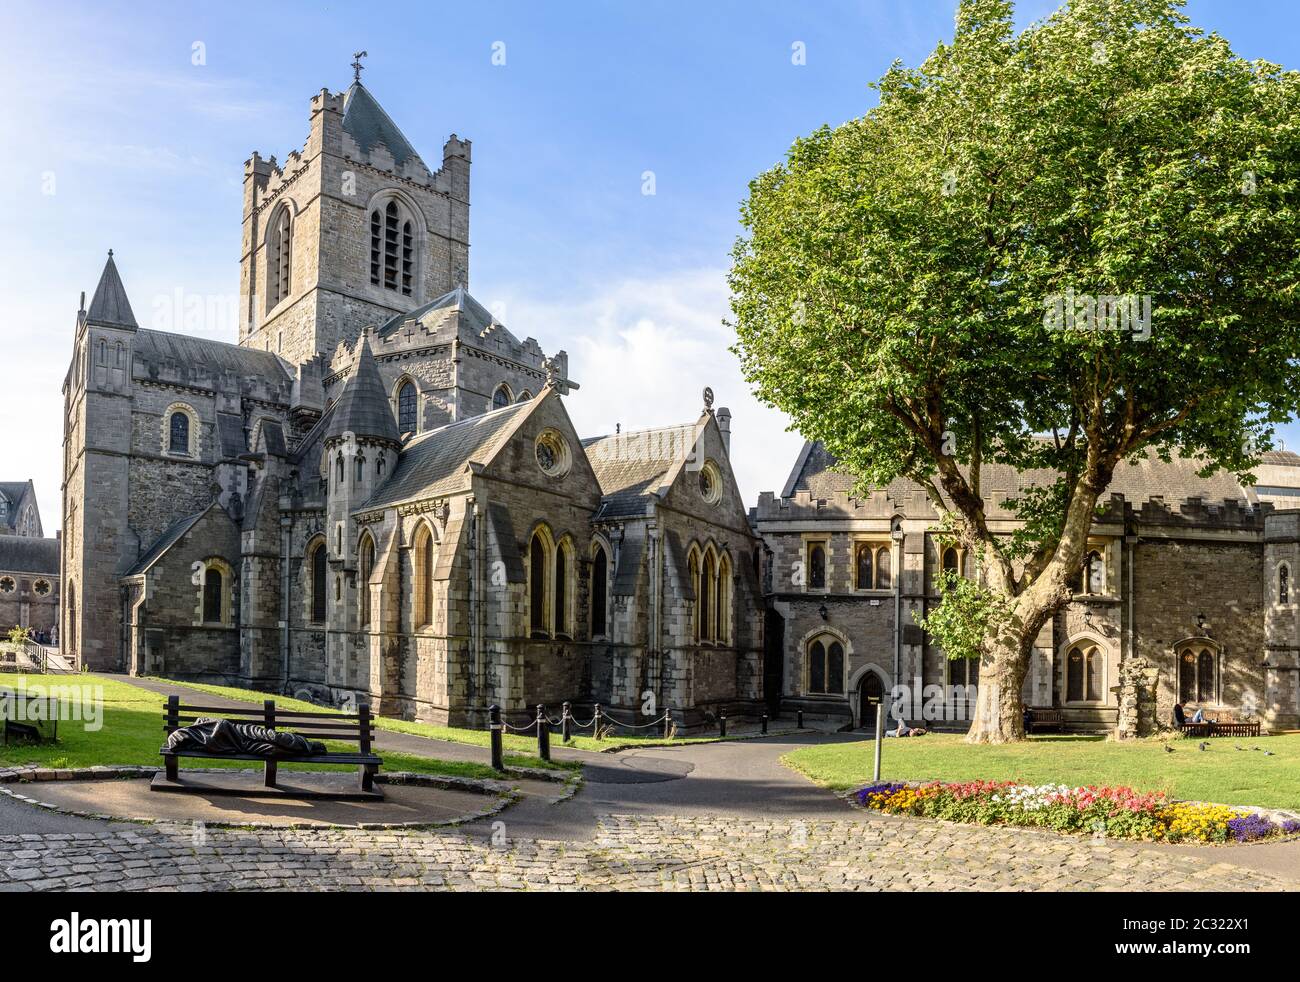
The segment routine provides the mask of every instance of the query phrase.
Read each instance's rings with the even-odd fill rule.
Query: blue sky
[[[48,533],[58,526],[62,394],[79,292],[92,290],[112,246],[140,323],[234,340],[234,323],[219,315],[170,325],[177,297],[229,298],[237,292],[242,163],[254,149],[283,158],[307,136],[309,98],[321,88],[345,89],[353,50],[369,51],[364,81],[428,162],[434,165],[450,132],[473,140],[470,287],[515,333],[570,352],[572,374],[582,385],[567,406],[584,435],[694,419],[706,383],[734,413],[733,459],[746,500],[781,486],[801,442],[780,417],[747,394],[728,344],[725,273],[748,180],[778,160],[797,135],[862,114],[875,100],[866,87],[896,58],[914,64],[951,33],[955,0],[646,3],[612,2],[387,3],[382,7],[350,3],[57,4],[8,0],[0,11],[3,160],[0,164],[0,308],[7,333],[0,478],[35,478]],[[1186,8],[1196,23],[1225,34],[1240,54],[1300,66],[1300,8],[1287,0],[1196,0]],[[1021,0],[1017,16],[1025,23],[1054,9],[1055,2]],[[643,195],[643,172],[654,172],[655,195]],[[796,41],[806,48],[806,65],[791,64]],[[505,65],[492,64],[496,43],[504,44]],[[1300,429],[1290,428],[1287,444],[1300,447]]]

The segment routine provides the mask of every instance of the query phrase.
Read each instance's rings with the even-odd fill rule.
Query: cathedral
[[[565,353],[515,335],[468,293],[471,143],[452,134],[432,170],[358,78],[345,93],[313,96],[308,142],[281,162],[255,154],[244,164],[238,343],[227,343],[140,327],[112,252],[88,306],[82,301],[64,390],[63,537],[0,550],[0,607],[55,613],[62,650],[83,668],[227,683],[446,725],[481,725],[492,703],[521,721],[540,703],[612,710],[615,718],[637,723],[670,709],[684,730],[713,725],[718,714],[808,713],[850,728],[870,723],[885,695],[914,694],[896,714],[925,725],[967,726],[955,692],[979,684],[979,664],[948,659],[916,624],[939,600],[938,575],[947,570],[976,577],[973,559],[937,533],[938,516],[922,489],[903,480],[863,494],[818,443],[805,445],[781,493],[765,492],[747,514],[730,465],[731,414],[705,393],[703,409],[677,426],[584,437],[576,432],[564,405],[578,390]],[[1221,472],[1203,479],[1200,461],[1149,459],[1120,467],[1096,521],[1074,594],[1036,639],[1022,699],[1075,731],[1143,736],[1168,719],[1174,702],[1281,730],[1300,727],[1300,509],[1300,455],[1270,452],[1248,486]],[[1010,503],[1026,485],[1052,478],[991,467],[981,481],[992,526],[1007,535],[1018,526]],[[23,487],[0,485],[0,517],[34,535]]]
[[[723,707],[746,713],[762,704],[760,549],[729,465],[730,414],[706,390],[703,409],[679,426],[588,437],[576,433],[563,401],[580,387],[569,375],[567,354],[516,336],[468,293],[471,144],[452,134],[431,169],[360,80],[345,93],[322,91],[311,100],[309,140],[281,163],[254,153],[244,165],[238,344],[141,328],[111,251],[88,308],[83,300],[65,386],[61,633],[64,651],[86,668],[242,685],[342,705],[365,701],[380,713],[435,723],[480,724],[491,703],[520,718],[538,704],[600,705],[630,723],[670,708],[683,728],[697,727]]]

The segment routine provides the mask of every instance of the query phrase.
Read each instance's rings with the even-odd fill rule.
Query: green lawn
[[[679,737],[669,741],[663,741],[661,728],[655,728],[643,736],[613,736],[597,742],[593,737],[576,735],[568,744],[561,744],[558,732],[552,735],[552,747],[565,746],[575,749],[594,751],[608,750],[613,747],[642,747],[717,742],[722,738],[715,736]],[[452,742],[485,747],[489,746],[489,731],[440,726],[376,716],[377,728]],[[241,688],[180,681],[158,677],[155,681],[183,686],[236,700],[260,703],[265,696],[272,696],[278,705],[288,709],[323,710],[319,706],[279,695]],[[537,741],[534,731],[526,735],[504,734],[503,749],[528,754],[536,754]],[[550,715],[558,719],[558,708]],[[543,763],[534,757],[534,765]],[[728,740],[744,738],[732,736]]]
[[[1153,740],[1120,743],[1097,737],[1035,737],[1024,743],[1004,746],[970,746],[958,734],[929,734],[920,738],[883,741],[882,774],[885,780],[1010,780],[1030,784],[1061,783],[1074,786],[1096,784],[1125,785],[1141,790],[1161,790],[1175,798],[1267,807],[1300,808],[1300,734],[1246,739],[1217,738],[1208,742],[1210,749],[1201,753],[1196,740],[1172,739],[1173,754],[1165,751],[1163,742]],[[873,775],[873,745],[872,741],[815,746],[794,751],[782,759],[787,765],[829,788],[847,789],[870,783]],[[1262,750],[1235,751],[1235,746]]]
[[[68,767],[86,767],[98,765],[160,765],[159,750],[165,738],[162,721],[165,697],[135,686],[89,674],[74,676],[0,676],[0,687],[11,689],[21,681],[27,686],[102,686],[103,699],[102,728],[91,732],[77,721],[59,721],[57,743],[17,743],[0,747],[0,766],[30,765]],[[488,765],[469,762],[449,761],[384,751],[384,771],[405,771],[476,778],[500,778]],[[282,762],[281,768],[311,770],[355,770],[346,765],[301,765]],[[195,766],[257,767],[248,761],[212,761],[190,762]],[[507,765],[536,766],[538,760],[507,755]],[[346,745],[326,740],[331,749],[344,749]]]

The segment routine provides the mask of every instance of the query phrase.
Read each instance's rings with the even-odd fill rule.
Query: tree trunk
[[[1022,692],[1034,643],[1043,626],[1069,597],[1068,581],[1071,572],[1081,567],[1097,495],[1093,487],[1086,487],[1075,495],[1067,514],[1062,534],[1052,558],[1037,580],[1011,600],[1010,616],[995,627],[982,646],[975,716],[967,736],[967,742],[996,744],[1018,741],[1025,739]]]

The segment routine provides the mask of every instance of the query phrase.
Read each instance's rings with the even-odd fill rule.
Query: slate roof
[[[377,336],[384,338],[399,332],[406,323],[413,325],[421,321],[429,314],[437,311],[458,312],[466,324],[480,335],[494,324],[499,331],[504,329],[487,308],[474,298],[463,287],[459,287],[413,310],[395,315],[378,329]]]
[[[491,502],[488,506],[488,519],[497,541],[500,555],[505,567],[507,583],[526,583],[526,575],[522,556],[519,550],[508,508],[502,502]]]
[[[650,497],[660,490],[673,467],[690,454],[696,442],[699,422],[583,439],[582,445],[594,470],[603,495],[601,506],[595,517],[601,519],[637,516],[645,514]]]
[[[14,573],[27,573],[44,574],[58,578],[60,570],[60,541],[56,538],[40,538],[10,535],[0,536],[0,571]]]
[[[357,436],[384,440],[400,444],[400,437],[385,388],[369,345],[368,333],[363,333],[359,343],[360,351],[353,371],[345,383],[336,405],[331,422],[325,433],[325,440],[350,432]]]
[[[472,461],[486,463],[491,460],[518,419],[531,408],[532,403],[516,403],[504,408],[447,425],[412,438],[403,447],[398,464],[391,478],[363,507],[368,509],[382,507],[413,499],[443,495],[467,489],[471,480],[466,467]]]
[[[642,550],[642,540],[628,537],[621,546],[613,586],[613,593],[618,596],[635,596]]]
[[[1163,462],[1152,452],[1136,464],[1122,463],[1117,469],[1106,494],[1119,493],[1136,506],[1154,497],[1163,497],[1168,503],[1198,496],[1209,504],[1234,499],[1246,504],[1247,495],[1233,474],[1219,470],[1206,479],[1196,473],[1204,465],[1197,460],[1176,456],[1168,463]],[[782,493],[782,497],[791,497],[799,491],[808,491],[813,499],[832,499],[835,495],[850,492],[854,483],[851,477],[835,470],[836,460],[820,442],[806,444]],[[982,492],[986,495],[999,491],[1013,493],[1028,487],[1049,484],[1055,479],[1055,471],[1038,469],[1019,472],[1007,465],[991,464],[984,467],[981,482]],[[919,490],[919,485],[905,479],[897,479],[886,490],[897,492]]]
[[[131,576],[142,574],[147,570],[174,544],[197,523],[209,509],[205,509],[201,511],[177,521],[162,534],[124,575]]]
[[[87,312],[87,322],[107,326],[131,328],[139,328],[110,250],[107,261]]]
[[[31,485],[31,481],[26,482],[0,482],[0,497],[6,501],[8,506],[5,510],[4,519],[5,526],[12,530],[16,529],[20,504]]]
[[[362,151],[368,153],[379,144],[385,145],[399,166],[412,156],[419,160],[419,155],[397,126],[363,85],[356,81],[346,94],[345,109],[342,126],[352,137]]]
[[[133,344],[133,357],[143,364],[171,362],[179,366],[201,366],[216,374],[229,372],[237,375],[263,377],[269,382],[291,378],[283,362],[273,353],[210,339],[144,329],[138,331]]]

